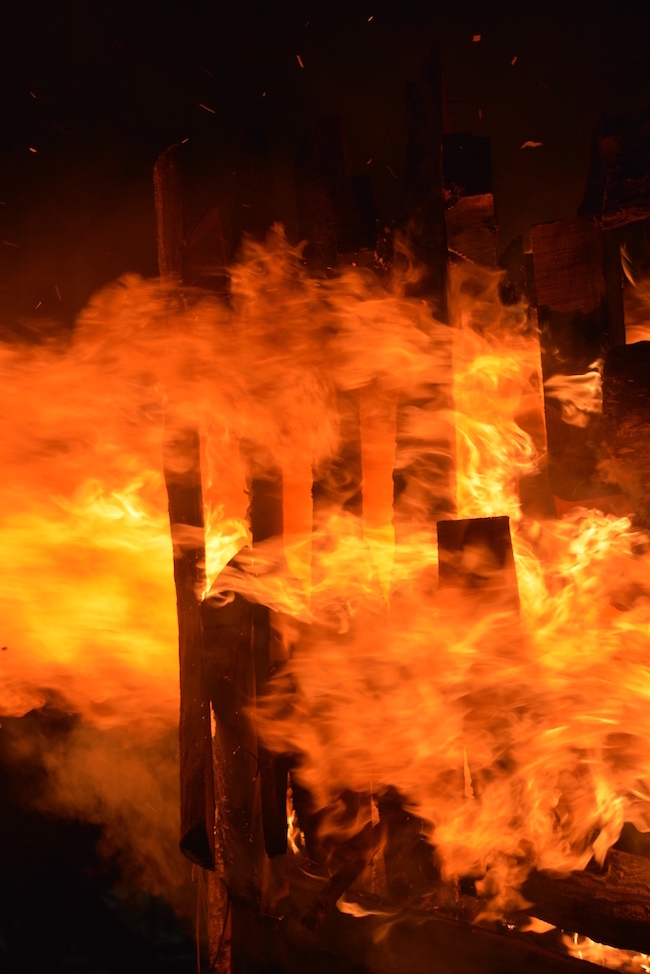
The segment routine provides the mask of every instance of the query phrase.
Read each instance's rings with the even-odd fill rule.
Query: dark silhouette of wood
[[[445,215],[446,232],[448,249],[451,254],[481,266],[495,268],[497,264],[496,243],[497,226],[492,188],[490,139],[464,132],[442,136]]]
[[[295,176],[300,235],[307,243],[304,254],[310,271],[315,274],[324,275],[335,266],[338,254],[338,222],[339,200],[346,173],[346,163],[342,119],[338,116],[317,120],[302,138],[296,157]]]
[[[532,903],[530,913],[567,931],[575,931],[600,943],[650,954],[650,863],[647,859],[610,849],[602,869],[594,864],[583,871],[561,876],[543,872],[533,872],[522,886],[522,895]]]
[[[545,382],[555,376],[585,374],[621,337],[616,328],[610,326],[602,231],[595,217],[586,216],[533,227],[531,233],[537,307],[541,335],[542,369]],[[598,472],[598,464],[603,457],[601,423],[594,412],[583,427],[563,422],[560,402],[547,392],[545,403],[549,451],[549,473],[554,496],[564,501],[585,501],[614,493],[616,489],[603,481]]]
[[[421,278],[407,290],[409,294],[428,299],[438,320],[447,320],[446,288],[447,284],[447,243],[445,225],[442,156],[442,71],[439,51],[432,50],[427,56],[415,80],[407,85],[406,98],[406,116],[408,132],[407,158],[403,204],[400,226],[415,260],[422,270]]]
[[[638,524],[646,529],[650,529],[650,341],[642,341],[612,349],[605,359],[602,382],[604,435],[610,460],[610,471],[632,505]]]
[[[508,516],[456,520],[443,520],[438,522],[439,588],[465,592],[472,599],[472,610],[482,607],[519,608],[517,581]]]
[[[204,581],[205,550],[199,438],[197,430],[190,427],[178,429],[168,427],[165,434],[163,461],[174,553],[174,568],[179,636],[179,661],[181,696],[179,725],[181,849],[187,857],[207,869],[213,869],[215,864],[214,827],[215,805],[209,707],[205,692],[203,668],[204,647],[200,611],[200,602]],[[178,146],[171,146],[158,158],[154,170],[154,186],[157,221],[159,268],[163,285],[171,290],[181,285],[184,238],[181,171]]]

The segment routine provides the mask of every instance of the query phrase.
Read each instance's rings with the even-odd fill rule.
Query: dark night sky
[[[156,273],[155,226],[151,177],[155,157],[168,145],[189,138],[191,173],[197,200],[220,199],[227,225],[238,147],[243,133],[264,123],[268,131],[277,185],[291,234],[295,234],[295,216],[290,203],[293,159],[298,140],[313,119],[338,114],[343,116],[354,171],[371,173],[382,218],[388,222],[397,216],[405,165],[404,89],[432,42],[442,47],[449,131],[469,130],[492,138],[494,187],[502,248],[533,223],[574,215],[584,190],[592,131],[602,113],[636,118],[650,106],[650,7],[642,16],[632,4],[536,2],[446,3],[399,0],[330,1],[232,0],[227,3],[60,0],[5,0],[0,13],[0,326],[6,333],[38,330],[53,322],[69,325],[94,290],[128,270],[150,275]],[[82,876],[91,860],[95,832],[79,825],[45,822],[34,812],[23,811],[30,769],[20,771],[0,754],[0,852],[6,875],[0,882],[0,967],[3,962],[3,912],[11,902],[14,942],[26,943],[36,926],[32,910],[48,911],[48,899],[60,897],[60,887],[42,879],[63,866],[51,851],[58,846],[65,851],[66,875],[93,928],[92,897]],[[46,965],[22,966],[13,956],[17,971],[65,971],[54,953],[70,954],[69,945],[42,942]],[[106,960],[104,970],[149,970],[144,954],[131,965]],[[101,938],[114,944],[118,934],[102,928]],[[527,140],[544,143],[537,149],[520,149]],[[178,970],[192,969],[192,958],[179,961]],[[11,855],[7,856],[7,831],[12,832]]]
[[[491,136],[501,248],[530,224],[574,214],[584,187],[590,135],[601,113],[634,117],[650,105],[649,15],[615,3],[432,3],[387,0],[341,3],[247,0],[230,3],[74,2],[24,4],[9,0],[0,13],[0,191],[1,249],[0,283],[4,324],[62,318],[68,322],[94,289],[127,270],[155,273],[155,232],[150,175],[156,155],[170,143],[189,138],[192,177],[199,199],[221,199],[226,224],[229,218],[229,195],[241,134],[261,124],[266,125],[284,217],[292,233],[291,187],[293,158],[298,138],[314,118],[342,114],[354,171],[371,173],[383,220],[395,218],[401,192],[405,157],[404,88],[431,42],[441,45],[447,90],[448,129]],[[544,143],[537,149],[519,149],[527,139]]]

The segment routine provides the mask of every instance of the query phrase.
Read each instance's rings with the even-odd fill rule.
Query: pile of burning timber
[[[516,930],[518,917],[509,925],[476,925],[482,902],[471,879],[443,883],[417,819],[404,808],[397,791],[378,800],[379,819],[339,846],[328,860],[329,878],[291,877],[291,854],[287,852],[287,783],[311,857],[321,868],[325,859],[307,796],[292,777],[292,757],[272,753],[259,742],[249,711],[266,689],[278,656],[270,610],[237,594],[225,604],[199,596],[204,587],[204,519],[198,430],[189,426],[168,434],[169,454],[186,460],[167,464],[166,476],[171,524],[194,527],[195,546],[175,551],[174,571],[178,606],[181,682],[181,849],[209,873],[210,970],[221,972],[340,971],[392,974],[404,970],[436,972],[589,970],[592,964],[556,953],[549,938]],[[532,228],[530,253],[515,245],[506,255],[504,301],[526,296],[540,327],[543,378],[583,374],[604,358],[602,427],[596,443],[593,429],[563,423],[558,398],[547,397],[545,411],[549,466],[530,483],[527,503],[541,514],[561,513],[575,503],[609,509],[632,509],[640,526],[650,528],[650,342],[626,346],[622,299],[621,230],[633,223],[639,241],[648,233],[650,206],[646,174],[639,175],[641,150],[631,137],[608,167],[596,151],[582,212],[575,218]],[[496,224],[490,184],[489,143],[470,135],[449,136],[442,133],[440,65],[433,55],[408,90],[408,153],[402,224],[417,264],[424,270],[411,292],[428,303],[438,320],[446,320],[448,262],[453,259],[496,268]],[[316,123],[302,141],[296,164],[296,193],[308,272],[325,277],[336,263],[363,262],[379,275],[390,272],[391,236],[379,234],[369,178],[347,176],[341,121],[330,119]],[[612,946],[650,954],[650,841],[628,828],[603,863],[562,877],[533,870],[522,888],[531,916]],[[172,288],[206,287],[201,268],[229,264],[216,209],[209,212],[190,234],[183,224],[182,147],[172,146],[158,160],[154,173],[161,278]],[[438,525],[439,587],[472,588],[472,580],[456,570],[457,554],[478,541],[489,549],[501,570],[501,584],[515,607],[518,593],[507,517],[458,520],[448,501],[453,492],[432,490],[424,500],[431,523]],[[270,170],[262,134],[254,133],[242,146],[233,248],[244,233],[262,236],[274,221]],[[249,479],[252,548],[283,533],[282,471]],[[334,906],[371,862],[381,834],[389,900],[360,918],[342,915]],[[359,441],[352,429],[340,448],[351,483],[345,508],[354,515],[362,493]],[[419,462],[439,465],[439,479],[452,481],[454,448],[427,456],[427,443],[420,443]],[[605,440],[619,487],[602,481],[598,472],[599,446]],[[449,390],[432,386],[422,409],[448,406]],[[400,920],[385,943],[379,935],[388,909]],[[315,509],[328,487],[316,478],[312,489]],[[208,281],[227,300],[227,279]],[[349,805],[366,800],[361,796],[345,796]]]

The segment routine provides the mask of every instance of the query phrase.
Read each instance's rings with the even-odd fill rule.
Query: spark
[[[62,298],[61,297],[60,291],[58,287],[59,286],[55,284],[54,289],[56,293],[58,299],[61,303]]]
[[[297,61],[298,63],[301,68],[304,68],[304,64],[299,54],[296,55]]]
[[[481,34],[473,34],[472,39],[473,43],[479,43],[481,40]]]
[[[536,148],[542,146],[543,144],[542,142],[530,140],[525,141],[520,147],[520,149],[527,148]]]
[[[518,57],[517,55],[514,55],[510,63],[512,67],[513,66],[517,63]]]
[[[35,147],[31,146],[30,145],[29,150],[30,152],[35,154],[38,150]]]
[[[386,167],[389,172],[394,179],[397,179],[397,177],[391,166],[387,164]]]
[[[369,15],[367,19],[367,22],[372,22],[370,21],[374,20],[374,15]]]
[[[202,103],[199,103],[199,107],[200,107],[208,112],[212,114],[216,114],[216,111],[208,106]]]

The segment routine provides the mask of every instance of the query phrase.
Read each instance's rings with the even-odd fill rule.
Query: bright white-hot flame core
[[[631,530],[630,522],[583,509],[560,521],[537,521],[522,513],[518,483],[544,463],[538,344],[521,309],[499,305],[496,277],[452,270],[452,328],[434,322],[425,303],[407,299],[356,268],[328,281],[312,281],[278,229],[264,246],[251,243],[232,275],[232,304],[190,294],[180,308],[154,284],[128,278],[96,295],[69,341],[35,346],[5,345],[0,351],[2,376],[1,441],[13,475],[0,483],[3,652],[0,656],[0,712],[19,715],[43,702],[48,688],[58,689],[94,728],[128,727],[144,743],[177,722],[178,686],[171,543],[161,467],[163,423],[200,426],[209,584],[240,591],[293,619],[297,642],[257,720],[265,744],[300,755],[299,781],[323,810],[323,832],[335,830],[340,793],[396,790],[423,821],[446,874],[480,876],[497,912],[517,901],[513,891],[533,866],[567,871],[604,857],[626,821],[650,829],[649,687],[650,597],[648,538]],[[423,442],[456,455],[458,517],[510,516],[520,603],[474,612],[466,597],[435,591],[436,545],[413,462]],[[285,537],[258,546],[250,570],[221,570],[248,539],[246,479],[282,471]],[[346,486],[335,461],[346,435],[340,396],[357,397],[363,489],[362,518],[343,513]],[[314,469],[333,499],[312,530],[311,487]],[[406,481],[408,519],[392,517],[393,467]],[[433,386],[449,388],[455,411],[420,408]]]

